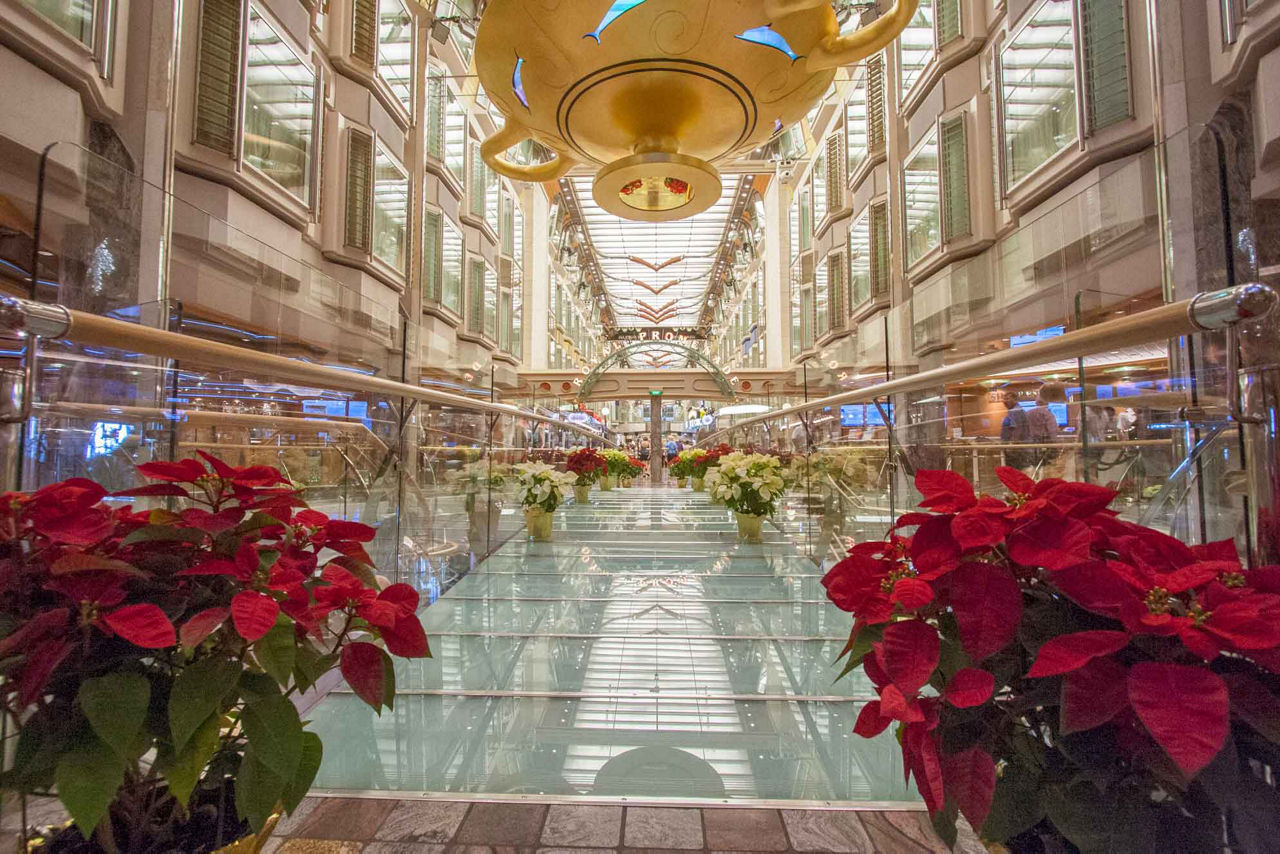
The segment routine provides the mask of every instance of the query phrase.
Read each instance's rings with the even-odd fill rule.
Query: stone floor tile
[[[297,830],[310,815],[325,799],[313,797],[303,799],[292,815],[287,815],[281,818],[273,833],[273,837],[288,837],[296,834]]]
[[[533,854],[537,850],[531,846],[514,846],[500,845],[496,846],[474,845],[451,845],[444,848],[444,854]]]
[[[552,805],[549,810],[540,841],[545,845],[588,847],[617,847],[621,842],[621,832],[623,808],[611,806],[592,806]]]
[[[364,847],[362,854],[443,854],[446,850],[446,845],[398,842],[371,842]]]
[[[923,811],[879,811],[860,813],[859,817],[870,838],[877,854],[920,854],[925,851],[934,854],[949,854],[947,847],[938,839],[929,821],[928,814]]]
[[[554,847],[552,848],[541,848],[537,850],[537,854],[615,854],[617,848],[572,848]]]
[[[355,841],[330,840],[303,838],[286,839],[275,854],[362,854],[362,843]]]
[[[386,799],[327,798],[312,811],[293,835],[310,839],[369,841],[399,802]]]
[[[415,801],[399,801],[394,809],[374,834],[374,839],[383,841],[426,843],[445,843],[451,841],[462,823],[469,805],[465,803],[442,801]]]
[[[704,847],[704,838],[700,810],[691,808],[657,808],[631,807],[626,810],[624,843],[629,848],[648,848],[678,850],[700,849]]]
[[[496,803],[478,803],[472,805],[455,839],[457,843],[475,845],[492,845],[537,846],[547,812],[547,805]]]
[[[703,809],[703,819],[706,831],[706,843],[709,848],[738,851],[785,851],[789,846],[778,811],[771,809]]]
[[[851,810],[832,811],[822,810],[782,810],[781,814],[793,848],[801,852],[854,852],[861,854],[873,852],[874,848],[871,839],[859,818],[859,813]]]

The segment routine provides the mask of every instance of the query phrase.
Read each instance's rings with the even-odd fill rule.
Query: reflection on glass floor
[[[397,664],[397,707],[379,717],[347,691],[330,694],[310,716],[326,747],[318,788],[426,793],[857,802],[914,802],[914,791],[904,786],[898,746],[889,733],[871,742],[851,734],[858,711],[874,690],[860,675],[836,683],[832,663],[846,640],[851,621],[824,599],[819,570],[777,530],[767,531],[764,545],[738,544],[731,515],[688,491],[637,488],[593,495],[588,506],[569,506],[557,515],[554,543],[536,544],[515,537],[421,613],[435,658]]]

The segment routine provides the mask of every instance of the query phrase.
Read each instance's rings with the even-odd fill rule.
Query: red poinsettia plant
[[[709,469],[719,465],[719,460],[726,455],[733,452],[732,446],[722,443],[712,448],[708,449],[704,455],[692,460],[691,467],[692,477],[699,478],[705,478]]]
[[[0,703],[18,735],[13,761],[3,776],[4,789],[27,794],[56,792],[85,839],[105,851],[206,851],[250,827],[258,830],[281,805],[291,812],[307,792],[321,762],[322,744],[301,722],[293,700],[336,666],[362,700],[377,710],[391,706],[395,692],[392,656],[427,657],[430,651],[417,612],[419,594],[406,584],[379,585],[364,545],[375,537],[374,528],[312,511],[277,469],[260,466],[236,468],[202,452],[201,459],[147,463],[139,471],[153,483],[110,496],[92,480],[74,479],[0,499]],[[127,496],[166,500],[171,508],[140,510],[119,500]],[[230,827],[220,817],[211,828],[190,830],[210,813],[230,813]]]
[[[1245,570],[1231,541],[1191,546],[1161,532],[1122,520],[1108,507],[1116,493],[1100,486],[1049,479],[1036,482],[1015,468],[1000,468],[1004,498],[979,494],[959,473],[921,470],[915,480],[925,511],[901,516],[886,540],[859,544],[822,579],[831,602],[855,616],[843,673],[861,668],[879,696],[861,709],[854,732],[868,738],[895,726],[908,776],[913,777],[941,835],[954,844],[958,813],[986,840],[1021,850],[1042,850],[1045,838],[1065,839],[1082,851],[1221,851],[1226,841],[1234,851],[1271,851],[1280,833],[1280,796],[1253,771],[1280,764],[1280,566]]]
[[[591,448],[580,448],[570,453],[566,459],[566,470],[577,476],[577,486],[588,486],[608,473],[608,462],[599,452]]]

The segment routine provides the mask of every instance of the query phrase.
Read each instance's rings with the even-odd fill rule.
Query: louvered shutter
[[[870,242],[871,290],[873,299],[880,299],[888,296],[890,281],[890,255],[887,204],[882,202],[871,206],[870,213]]]
[[[239,84],[241,37],[241,0],[202,0],[200,8],[200,26],[194,139],[197,143],[216,150],[230,157],[234,157]]]
[[[484,308],[485,266],[483,261],[479,259],[472,259],[470,266],[470,272],[468,284],[467,328],[471,333],[482,334],[484,330]]]
[[[438,72],[433,72],[428,75],[427,105],[428,111],[426,133],[427,154],[437,159],[444,159],[444,140],[446,97],[446,81]]]
[[[873,150],[882,147],[885,143],[885,90],[883,54],[878,54],[867,61],[867,133],[868,147]]]
[[[970,235],[971,229],[966,128],[963,115],[940,123],[940,154],[943,214],[943,237],[948,241]]]
[[[843,167],[844,159],[842,150],[843,134],[836,133],[827,139],[827,212],[838,211],[844,207],[844,190],[845,180]]]
[[[1096,131],[1131,118],[1130,79],[1123,0],[1082,0],[1081,4],[1086,85],[1086,99],[1090,131]]]
[[[378,0],[354,0],[352,6],[353,14],[351,55],[372,67],[375,63],[378,41]]]
[[[443,223],[441,213],[434,211],[426,211],[424,218],[423,259],[423,298],[435,304],[441,303],[443,299]]]
[[[846,309],[845,302],[845,272],[846,266],[843,254],[836,253],[828,257],[827,261],[830,296],[829,315],[830,321],[829,325],[831,330],[842,330],[845,326]]]
[[[936,0],[935,9],[935,19],[937,46],[941,47],[958,38],[962,35],[961,22],[960,0]]]
[[[373,140],[371,135],[354,129],[349,131],[348,138],[345,214],[345,245],[369,252],[371,241],[371,218],[373,171]]]

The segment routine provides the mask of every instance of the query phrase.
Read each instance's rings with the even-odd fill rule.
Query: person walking
[[[1011,390],[1006,390],[1002,396],[1002,402],[1007,411],[1001,425],[1000,441],[1002,445],[1025,444],[1029,441],[1030,432],[1027,413],[1020,407],[1017,394]],[[1035,462],[1034,455],[1029,450],[1005,448],[1004,453],[1006,464],[1014,468],[1023,469],[1033,467]]]

